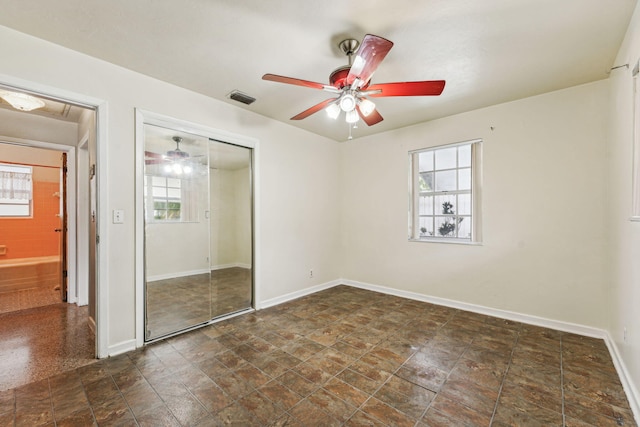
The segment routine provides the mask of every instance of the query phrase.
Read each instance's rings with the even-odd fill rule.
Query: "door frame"
[[[75,163],[71,162],[67,162],[67,186],[66,190],[67,196],[66,204],[67,218],[67,228],[66,237],[64,232],[59,236],[62,241],[65,237],[67,241],[66,250],[66,266],[68,273],[67,282],[69,288],[75,288],[77,283],[77,249],[76,245],[77,233],[77,227],[75,215],[69,215],[68,212],[75,212],[76,202],[79,195],[76,190],[75,171]],[[75,158],[76,148],[77,147],[42,141],[18,138],[0,135],[0,144],[7,144],[29,148],[49,150],[67,154],[67,159],[71,158]],[[63,263],[63,254],[60,252],[60,263]],[[62,187],[62,175],[58,184]],[[66,173],[61,168],[61,175]],[[68,303],[73,301],[65,301]]]
[[[135,224],[135,247],[136,261],[135,284],[136,306],[136,347],[141,347],[146,344],[144,338],[145,318],[145,302],[144,293],[145,289],[144,214],[144,196],[143,192],[144,180],[144,125],[148,124],[198,135],[252,149],[252,168],[251,187],[253,192],[252,205],[252,227],[253,231],[252,248],[253,278],[253,291],[252,305],[255,309],[259,304],[260,274],[261,268],[260,243],[261,239],[260,222],[260,183],[259,176],[260,158],[259,141],[253,138],[144,110],[136,108],[135,116],[136,189]]]
[[[105,100],[54,87],[4,74],[0,74],[0,84],[33,94],[89,108],[95,111],[96,158],[97,172],[97,206],[96,219],[98,227],[97,234],[107,237],[108,199],[108,180],[107,173],[108,169],[107,118],[108,105]],[[101,243],[96,245],[96,266],[97,270],[96,287],[96,315],[95,322],[96,340],[96,358],[102,358],[109,356],[108,333],[109,320],[108,315],[109,302],[108,289],[109,278],[108,259],[108,239],[104,238]],[[60,144],[43,143],[58,149],[68,147]],[[75,165],[74,172],[68,175],[73,182],[75,190]],[[77,193],[73,199],[73,209],[68,210],[75,213]],[[76,159],[76,146],[70,147],[73,151],[72,158]],[[75,271],[75,239],[74,242],[74,255],[69,259],[73,259]],[[74,217],[74,239],[76,222]]]

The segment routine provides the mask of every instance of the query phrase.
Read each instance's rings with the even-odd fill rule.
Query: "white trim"
[[[211,271],[208,269],[200,269],[196,270],[177,272],[169,273],[151,276],[146,277],[147,282],[152,282],[161,280],[177,278],[209,273]]]
[[[577,324],[534,316],[473,304],[442,298],[376,285],[345,279],[341,283],[354,287],[415,300],[458,309],[528,324],[577,334],[585,336],[604,339],[606,335],[606,331],[596,328]]]
[[[96,160],[97,174],[96,178],[97,198],[97,235],[102,237],[100,243],[96,245],[97,261],[96,260],[97,280],[95,293],[96,305],[96,321],[97,331],[96,342],[97,358],[103,358],[109,356],[109,286],[109,245],[108,230],[109,206],[108,155],[108,106],[105,100],[95,106],[97,156]]]
[[[131,339],[133,340],[128,340],[109,346],[108,351],[109,356],[114,356],[128,352],[136,349],[136,339]]]
[[[256,304],[256,310],[263,309],[284,303],[304,296],[328,289],[345,283],[343,280],[334,280],[329,282],[328,282],[293,292],[277,297],[262,301],[258,304]]]
[[[251,264],[237,262],[235,263],[223,264],[212,266],[210,267],[212,271],[215,270],[220,270],[230,268],[237,268],[250,269],[252,268]]]
[[[634,384],[631,376],[627,369],[623,359],[615,342],[609,332],[605,332],[606,335],[604,339],[621,382],[630,406],[636,421],[640,421],[640,392]]]

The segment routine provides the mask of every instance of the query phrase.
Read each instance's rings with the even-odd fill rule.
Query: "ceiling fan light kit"
[[[337,94],[338,98],[330,98],[315,105],[291,118],[291,120],[301,120],[323,109],[331,119],[337,119],[341,112],[345,112],[345,121],[350,124],[349,131],[351,140],[351,129],[360,118],[369,126],[375,125],[383,120],[374,103],[365,97],[418,96],[439,96],[444,89],[445,81],[441,80],[387,83],[370,85],[371,78],[378,67],[393,46],[392,42],[379,36],[367,34],[360,43],[354,39],[346,39],[339,43],[339,48],[348,58],[349,65],[340,67],[332,72],[329,77],[329,85],[314,82],[300,79],[272,74],[263,74],[263,80],[318,89]]]
[[[180,143],[182,142],[183,138],[179,136],[174,136],[171,138],[176,144],[176,148],[165,153],[161,154],[149,151],[145,151],[145,163],[148,165],[162,165],[161,169],[164,174],[168,176],[179,177],[185,177],[194,174],[194,164],[192,164],[192,159],[189,153],[180,149]]]
[[[29,95],[25,93],[8,91],[0,91],[0,97],[10,104],[14,108],[21,111],[30,111],[41,108],[45,106],[45,102],[33,96]]]

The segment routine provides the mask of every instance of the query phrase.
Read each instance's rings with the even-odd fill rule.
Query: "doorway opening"
[[[67,301],[67,280],[68,276],[67,255],[67,206],[66,153],[57,151],[9,144],[0,142],[0,231],[0,305],[0,313],[8,313]]]
[[[27,200],[27,214],[20,218],[11,218],[13,224],[3,223],[7,218],[0,218],[0,264],[23,264],[33,277],[33,288],[44,288],[52,299],[32,305],[18,306],[18,310],[1,312],[0,341],[12,344],[0,347],[0,363],[8,368],[0,375],[2,387],[13,387],[50,376],[89,363],[101,354],[100,347],[97,266],[97,208],[98,202],[97,185],[91,185],[90,165],[97,165],[98,143],[98,107],[103,104],[81,96],[71,100],[56,95],[57,90],[43,89],[35,84],[19,82],[20,88],[10,81],[0,85],[0,90],[27,94],[39,100],[43,107],[30,111],[25,111],[0,99],[0,164],[21,165],[32,169],[31,193]],[[61,350],[63,354],[50,354],[53,348]],[[38,93],[31,91],[29,87],[38,88]],[[18,336],[19,340],[14,343],[13,338]]]

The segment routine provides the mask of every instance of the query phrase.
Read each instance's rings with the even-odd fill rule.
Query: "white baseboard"
[[[212,271],[214,270],[218,270],[230,268],[239,268],[250,269],[252,268],[251,264],[239,263],[231,263],[229,264],[224,264],[212,266],[210,267]]]
[[[131,351],[136,349],[136,340],[132,339],[115,344],[108,347],[108,357],[114,356]]]
[[[618,347],[608,331],[605,338],[604,338],[608,348],[618,375],[619,376],[633,413],[635,418],[636,422],[640,422],[640,393],[634,384],[632,379],[621,356]]]
[[[263,309],[287,302],[310,294],[334,287],[338,285],[343,284],[343,280],[336,280],[324,283],[300,290],[277,297],[262,301],[256,301],[256,310]]]
[[[472,312],[533,325],[591,337],[604,339],[606,335],[606,331],[597,328],[561,321],[529,315],[473,304],[406,291],[345,279],[341,283],[354,287],[425,302]]]
[[[207,269],[201,269],[197,270],[179,272],[169,273],[151,276],[148,276],[146,279],[147,282],[151,282],[168,279],[183,277],[194,275],[203,274],[209,273],[211,271]]]

